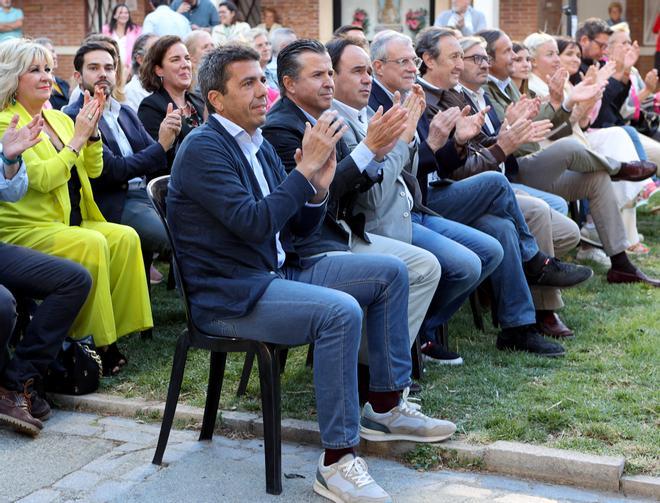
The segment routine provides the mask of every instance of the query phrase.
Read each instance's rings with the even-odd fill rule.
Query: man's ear
[[[295,94],[295,85],[294,87],[295,80],[290,76],[286,75],[284,76],[283,77],[283,85],[286,91],[286,94],[290,96]]]
[[[424,63],[429,70],[434,68],[435,63],[435,59],[431,56],[430,52],[424,52],[422,55],[422,59]]]
[[[373,73],[377,76],[381,76],[382,75],[383,63],[381,60],[376,60],[372,62]]]
[[[73,76],[77,84],[82,88],[82,75],[80,72],[76,71],[74,71]]]
[[[209,90],[207,97],[213,108],[217,113],[221,113],[224,109],[224,97],[219,91],[215,90]]]

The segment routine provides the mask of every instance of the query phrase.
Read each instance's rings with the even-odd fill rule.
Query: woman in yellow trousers
[[[0,135],[4,132],[15,113],[19,115],[19,127],[25,125],[38,113],[45,119],[41,142],[25,152],[22,157],[27,169],[29,185],[27,194],[17,203],[0,203],[0,240],[76,261],[85,267],[92,275],[93,285],[88,298],[71,329],[70,335],[76,339],[92,334],[103,359],[104,373],[114,375],[126,361],[115,345],[118,337],[153,327],[150,303],[139,238],[133,228],[106,222],[94,201],[89,179],[100,176],[103,167],[102,144],[99,138],[98,125],[104,106],[103,92],[98,99],[85,98],[86,103],[74,123],[65,114],[55,110],[43,110],[43,104],[48,101],[52,87],[52,57],[46,49],[27,40],[7,40],[0,45]]]

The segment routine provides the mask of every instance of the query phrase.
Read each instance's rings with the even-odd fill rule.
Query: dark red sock
[[[345,455],[351,453],[355,456],[356,454],[354,446],[349,448],[337,449],[325,449],[324,462],[324,466],[328,466],[337,462]]]
[[[400,400],[401,392],[399,391],[377,392],[373,391],[369,391],[369,401],[375,413],[385,413],[397,406]]]

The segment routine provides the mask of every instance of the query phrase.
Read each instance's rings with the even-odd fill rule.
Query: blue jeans
[[[495,238],[504,249],[504,258],[490,276],[498,308],[499,322],[503,329],[535,323],[536,319],[534,305],[523,269],[523,263],[529,260],[539,252],[536,242],[529,230],[516,200],[514,192],[505,176],[498,172],[487,172],[441,187],[429,187],[427,206],[447,218],[475,228]]]
[[[644,161],[648,160],[647,154],[640,140],[638,131],[632,126],[626,125],[620,127],[624,129],[631,139],[635,147],[637,153],[640,160]]]
[[[436,329],[451,318],[468,296],[485,278],[489,276],[502,260],[503,252],[502,248],[494,238],[471,227],[436,216],[412,212],[412,244],[429,251],[435,255],[441,265],[442,275],[420,332],[423,342],[431,341],[436,342]]]
[[[550,207],[563,215],[568,215],[568,204],[564,198],[560,196],[525,185],[517,183],[511,183],[511,185],[514,190],[521,190],[532,196],[540,199],[546,202]]]
[[[251,312],[242,318],[223,320],[222,325],[235,331],[236,335],[244,338],[291,345],[314,343],[314,378],[318,419],[323,447],[336,449],[356,446],[359,442],[359,407],[357,385],[357,367],[363,315],[362,306],[367,308],[366,321],[370,367],[370,390],[375,391],[388,391],[401,390],[410,385],[411,364],[407,321],[408,277],[405,264],[395,257],[386,255],[348,253],[325,257],[305,269],[286,267],[279,271],[279,278],[272,281]]]

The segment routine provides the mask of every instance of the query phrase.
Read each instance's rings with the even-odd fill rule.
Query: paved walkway
[[[127,419],[55,410],[38,439],[32,440],[0,427],[0,501],[41,502],[63,502],[74,501],[97,502],[113,501],[124,502],[319,502],[328,501],[314,495],[311,486],[320,449],[316,447],[290,444],[283,444],[284,491],[281,497],[266,495],[263,468],[263,452],[260,439],[234,440],[217,435],[212,442],[197,442],[197,431],[173,431],[165,455],[163,468],[150,464],[160,426]],[[644,500],[628,499],[616,494],[608,494],[518,480],[494,475],[446,471],[426,473],[417,472],[393,461],[370,458],[370,472],[394,497],[396,502],[491,503],[549,503],[554,502],[579,503],[630,502]]]

